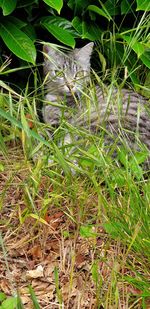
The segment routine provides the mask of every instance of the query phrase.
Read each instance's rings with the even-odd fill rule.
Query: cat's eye
[[[62,70],[55,70],[55,76],[58,78],[63,78],[64,74]]]
[[[77,72],[76,71],[75,78],[83,78],[84,76],[84,71],[82,70]]]

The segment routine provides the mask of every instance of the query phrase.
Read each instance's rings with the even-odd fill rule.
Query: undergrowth
[[[30,253],[26,252],[26,258],[30,261],[30,255],[35,259],[35,252],[30,252],[37,242],[41,249],[40,262],[36,262],[36,266],[44,261],[47,256],[49,241],[55,237],[59,246],[57,261],[50,261],[54,267],[51,276],[51,281],[55,287],[54,295],[49,304],[38,298],[31,279],[26,284],[31,286],[26,293],[31,297],[34,308],[83,308],[149,308],[149,302],[150,292],[149,287],[150,233],[150,183],[148,171],[143,169],[142,165],[147,158],[148,152],[142,144],[140,153],[129,149],[125,143],[120,149],[115,139],[111,147],[103,144],[103,134],[95,134],[67,123],[66,119],[62,118],[61,125],[53,130],[50,137],[47,127],[41,120],[38,113],[44,100],[41,94],[44,85],[37,86],[37,70],[33,71],[35,83],[33,89],[29,88],[27,83],[26,89],[19,94],[1,80],[0,111],[0,148],[1,194],[0,198],[1,216],[0,222],[1,228],[1,254],[7,269],[7,279],[11,287],[11,294],[1,283],[1,289],[7,291],[0,294],[0,308],[23,308],[22,300],[24,295],[20,290],[20,286],[12,283],[11,262],[10,257],[13,243],[16,250],[28,245]],[[102,81],[95,72],[94,77],[98,83],[106,88],[110,97],[112,87],[118,84],[116,67],[111,71],[105,73]],[[136,84],[135,73],[136,68],[132,67],[127,77],[126,69],[121,87],[125,85],[126,79],[130,76],[135,87],[139,90],[140,85]],[[77,141],[75,137],[71,145],[65,145],[62,141],[67,133],[74,137],[81,136]],[[147,96],[150,90],[145,79],[143,90]],[[63,286],[67,276],[68,283],[67,293],[63,291]],[[77,279],[78,292],[71,295]],[[104,82],[111,78],[110,86],[104,86]],[[85,100],[89,103],[89,96],[83,93]],[[126,58],[132,49],[128,46]],[[112,157],[115,150],[117,157]],[[62,283],[62,278],[65,273],[65,279]],[[93,83],[88,90],[93,89]],[[25,302],[24,308],[28,308]],[[83,260],[86,265],[82,266]],[[58,219],[60,225],[56,224]]]

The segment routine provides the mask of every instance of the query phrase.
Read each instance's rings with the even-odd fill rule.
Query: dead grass
[[[60,192],[54,194],[54,188],[50,178],[41,173],[39,184],[35,191],[29,189],[33,189],[33,163],[25,160],[20,146],[14,147],[14,146],[9,149],[7,158],[1,157],[1,162],[5,170],[0,175],[1,207],[0,223],[3,242],[1,247],[0,256],[0,290],[4,292],[7,296],[15,295],[18,290],[25,308],[30,309],[33,307],[29,293],[28,286],[31,285],[35,292],[41,308],[60,308],[75,309],[114,308],[118,309],[133,308],[141,309],[142,305],[141,290],[136,288],[126,280],[126,276],[133,278],[136,277],[136,272],[143,269],[132,252],[126,257],[126,247],[118,240],[113,240],[105,231],[103,227],[104,216],[97,214],[96,206],[98,202],[97,194],[92,191],[92,187],[86,186],[82,178],[74,201]],[[79,228],[87,225],[93,224],[88,237]],[[150,305],[147,300],[145,308],[150,308]],[[62,179],[63,184],[65,187],[65,179]]]

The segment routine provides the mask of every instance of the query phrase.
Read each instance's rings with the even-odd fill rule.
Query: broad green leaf
[[[41,20],[42,25],[43,23],[50,24],[57,26],[60,28],[67,30],[73,37],[79,37],[79,35],[74,29],[72,23],[68,20],[64,18],[56,16],[51,16],[47,17],[43,17]]]
[[[15,309],[17,304],[17,298],[13,297],[10,297],[8,298],[2,302],[2,309]]]
[[[17,0],[0,0],[0,6],[2,9],[4,17],[5,16],[9,15],[10,14],[14,11],[15,8],[17,3]]]
[[[113,0],[106,0],[106,1],[103,6],[104,8],[105,6],[105,8],[110,15],[111,16],[119,15],[120,13],[120,5],[119,1]]]
[[[141,151],[135,153],[133,157],[131,158],[130,163],[131,166],[135,164],[135,162],[139,164],[144,163],[148,157],[149,154],[148,151],[144,150],[146,151],[139,152]]]
[[[60,12],[62,8],[63,4],[63,0],[43,0],[46,4],[53,8],[60,14]]]
[[[37,37],[36,38],[36,34],[35,29],[33,25],[28,23],[28,24],[23,27],[22,29],[23,31],[28,37],[34,41],[35,41]]]
[[[101,9],[98,7],[94,5],[89,5],[87,8],[87,10],[89,10],[94,12],[106,18],[110,21],[112,19],[109,13],[105,13],[107,12],[105,11],[102,9]]]
[[[0,302],[4,301],[6,299],[6,295],[2,292],[0,292]]]
[[[129,0],[122,0],[121,5],[121,14],[126,14],[130,12],[131,12],[131,4]]]
[[[80,229],[80,235],[83,237],[88,238],[92,237],[93,238],[94,236],[94,239],[97,235],[95,231],[94,230],[94,226],[90,225],[85,225],[87,226],[81,226]]]
[[[69,8],[72,8],[70,9],[74,10],[74,14],[75,16],[79,14],[80,16],[82,15],[82,11],[84,11],[86,7],[90,4],[91,0],[75,0],[77,1],[73,0],[69,0],[67,4]]]
[[[136,0],[137,4],[137,10],[136,8],[137,12],[139,10],[147,11],[150,11],[150,0]]]
[[[114,185],[115,189],[117,184],[118,187],[123,187],[126,183],[126,173],[125,175],[126,171],[125,170],[120,168],[115,168],[117,169],[112,170],[111,177],[111,181]]]
[[[73,0],[69,0],[67,4],[70,9],[71,7],[72,11],[74,9],[75,1]]]
[[[83,39],[86,38],[93,41],[98,40],[100,40],[101,36],[102,33],[100,29],[97,25],[97,24],[93,22],[89,23],[83,21],[82,24],[82,37]]]
[[[141,60],[145,65],[146,66],[150,69],[150,49],[145,50],[144,52],[140,57]]]
[[[27,22],[25,22],[13,16],[8,16],[7,18],[7,22],[8,21],[12,23],[18,28],[20,29],[26,26],[27,24]]]
[[[36,50],[34,45],[32,41],[28,36],[12,23],[8,21],[2,21],[4,22],[0,24],[0,35],[8,48],[12,51],[15,55],[24,60],[33,63],[31,64],[35,64],[36,56]]]
[[[79,17],[75,16],[77,17],[74,17],[73,21],[72,19],[72,24],[76,31],[81,35],[82,35],[82,22]]]
[[[144,52],[145,50],[145,45],[140,42],[137,41],[135,37],[133,37],[125,35],[121,35],[122,37],[128,44],[131,48],[131,50],[132,48],[137,55],[139,59]]]
[[[66,45],[74,48],[75,44],[75,42],[74,37],[70,34],[68,30],[60,28],[60,27],[50,22],[44,22],[46,21],[42,22],[42,25],[57,39],[62,43]]]
[[[101,39],[100,38],[102,33],[100,29],[97,25],[97,24],[93,22],[89,23],[87,23],[83,21],[78,17],[76,17],[72,20],[72,24],[75,29],[84,40],[85,38],[93,41]]]

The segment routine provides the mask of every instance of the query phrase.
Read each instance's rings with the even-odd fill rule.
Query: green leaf
[[[139,11],[137,10],[149,11],[150,9],[150,1],[148,0],[136,0],[137,4],[137,9],[135,10]]]
[[[10,297],[8,298],[2,302],[2,309],[15,309],[17,304],[17,298],[13,297]]]
[[[121,35],[124,40],[128,43],[129,47],[131,47],[131,50],[132,48],[137,55],[139,59],[144,52],[145,50],[145,45],[142,43],[137,41],[135,37],[133,37],[125,35]]]
[[[97,261],[95,262],[94,262],[91,268],[92,277],[93,281],[97,284],[98,283],[99,275],[99,266]]]
[[[0,172],[3,172],[5,168],[4,169],[4,165],[0,162]],[[0,303],[3,299],[2,298],[2,293],[0,293]],[[7,297],[3,298],[5,299]],[[5,296],[5,294],[3,295]]]
[[[129,0],[122,0],[121,5],[121,14],[126,14],[130,12],[131,10],[131,4]]]
[[[0,116],[6,119],[12,123],[12,125],[17,127],[23,130],[24,129],[23,126],[20,121],[18,121],[15,117],[11,116],[12,115],[8,112],[5,112],[1,107],[0,110]],[[51,147],[51,144],[48,142],[38,134],[32,130],[30,128],[29,131],[25,132],[28,134],[30,131],[30,136],[31,136],[41,142],[49,148]]]
[[[83,21],[82,24],[82,37],[83,39],[86,38],[93,41],[98,40],[100,40],[101,36],[102,33],[100,29],[96,24],[97,23],[88,23]]]
[[[79,16],[83,15],[82,14],[82,12],[84,12],[86,7],[89,5],[91,0],[69,0],[67,4],[69,8],[71,8],[74,12],[74,16],[80,15]]]
[[[17,296],[17,309],[24,309],[24,306],[23,306],[21,298],[19,294]]]
[[[146,152],[136,152],[132,158],[130,159],[129,164],[131,170],[135,177],[139,180],[141,179],[143,175],[143,171],[141,167],[138,165],[145,162],[149,155],[148,151],[144,151]]]
[[[29,290],[31,297],[34,307],[34,308],[39,309],[40,309],[40,307],[36,296],[34,291],[31,286],[29,286]]]
[[[12,51],[15,55],[24,60],[33,63],[31,64],[35,64],[36,56],[36,50],[34,45],[32,41],[28,36],[12,23],[8,21],[2,21],[4,22],[0,24],[0,34],[7,47]]]
[[[58,268],[56,266],[54,269],[54,279],[56,288],[56,292],[59,304],[62,304],[62,295],[60,287],[59,276]]]
[[[26,26],[27,24],[27,22],[25,22],[13,16],[8,16],[7,19],[7,21],[9,21],[15,25],[16,27],[20,29]]]
[[[116,238],[119,234],[120,230],[119,232],[121,225],[121,223],[115,222],[111,223],[111,222],[109,223],[105,223],[103,224],[105,231],[113,237]]]
[[[15,8],[17,3],[17,0],[0,0],[0,6],[2,9],[4,17],[5,16],[9,15],[10,14],[14,11]]]
[[[105,8],[110,15],[111,16],[119,15],[120,13],[120,1],[112,0],[108,0],[104,3],[103,7],[105,7]]]
[[[0,293],[0,302],[4,301],[6,298],[6,297],[5,293],[1,292]],[[4,171],[2,170],[0,170],[0,171]]]
[[[145,50],[144,52],[140,57],[141,60],[145,65],[146,66],[150,69],[150,49]]]
[[[123,187],[126,183],[126,173],[125,175],[126,171],[124,170],[119,168],[115,168],[117,169],[112,170],[111,175],[111,181],[114,185],[115,188],[117,184],[118,187]]]
[[[94,5],[89,5],[87,8],[87,10],[89,10],[94,12],[106,18],[110,21],[112,19],[109,13],[107,12],[106,14],[106,11],[102,10],[104,9],[101,9],[98,7]]]
[[[54,150],[57,160],[62,168],[65,174],[70,178],[71,174],[71,172],[70,168],[65,159],[63,155],[57,146],[53,143],[53,146]]]
[[[73,21],[72,19],[72,24],[75,29],[80,35],[81,37],[82,33],[82,22],[79,17],[75,16],[77,17],[74,17]]]
[[[38,7],[38,3],[36,2],[39,0],[18,0],[17,4],[17,8],[25,8],[29,7],[29,6],[33,8],[33,3],[34,5],[34,7]]]
[[[64,18],[56,16],[50,16],[48,17],[44,17],[41,19],[41,23],[51,24],[59,27],[60,28],[67,30],[73,37],[79,37],[78,33],[75,31],[71,22]]]
[[[57,39],[62,43],[66,45],[74,48],[75,44],[75,41],[73,35],[67,30],[66,25],[65,28],[61,28],[62,25],[63,27],[65,26],[61,23],[62,21],[61,19],[59,24],[59,22],[58,18],[54,20],[54,19],[50,17],[41,21],[42,25]]]
[[[93,229],[93,226],[92,225],[89,225],[85,226],[81,226],[80,229],[80,235],[83,237],[88,238],[92,237],[93,238],[94,236],[94,239],[97,235]]]
[[[28,24],[23,27],[22,29],[23,31],[28,37],[34,41],[35,41],[37,37],[36,38],[36,34],[34,26],[28,23]]]
[[[43,0],[46,4],[53,8],[60,14],[60,12],[62,8],[63,4],[63,0]]]
[[[85,38],[93,41],[101,39],[100,38],[102,33],[100,29],[97,25],[97,24],[93,22],[89,23],[87,23],[83,21],[78,17],[76,17],[72,20],[72,24],[75,29],[83,39]]]

